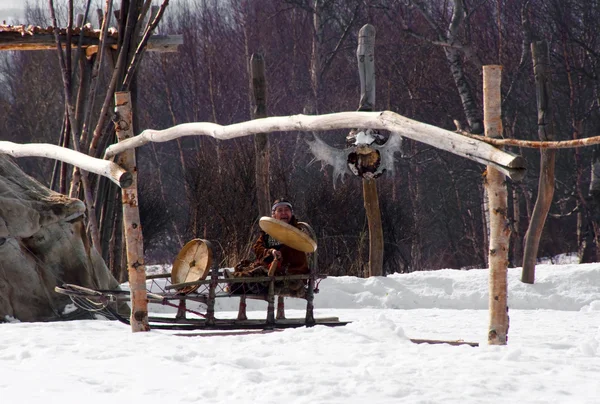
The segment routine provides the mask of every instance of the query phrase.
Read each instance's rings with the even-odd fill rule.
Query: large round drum
[[[287,223],[270,217],[264,216],[259,221],[259,225],[262,230],[278,241],[294,249],[307,253],[313,253],[317,248],[317,244],[310,236],[299,229]]]
[[[208,276],[212,262],[212,246],[209,241],[202,239],[194,239],[187,243],[177,255],[173,263],[171,274],[171,282],[174,284],[203,280]]]

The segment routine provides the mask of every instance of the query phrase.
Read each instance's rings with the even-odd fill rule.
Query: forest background
[[[183,123],[208,121],[224,125],[251,120],[253,107],[249,71],[250,55],[261,53],[266,63],[268,115],[315,114],[357,110],[360,89],[356,58],[357,33],[367,22],[376,26],[375,61],[377,80],[377,110],[390,110],[413,119],[454,131],[456,121],[474,134],[482,131],[482,65],[503,65],[503,124],[506,138],[537,140],[537,109],[530,45],[533,40],[545,40],[549,43],[552,78],[552,105],[557,141],[599,135],[600,1],[591,0],[372,0],[172,0],[157,31],[162,34],[183,34],[184,42],[177,53],[146,53],[132,89],[135,102],[134,125],[136,134],[147,128],[160,129]],[[147,263],[170,263],[183,244],[196,236],[213,241],[219,264],[229,266],[247,256],[257,230],[257,211],[253,137],[218,142],[202,136],[146,145],[137,150],[141,219]],[[486,268],[487,239],[482,166],[462,158],[406,139],[394,173],[387,173],[377,179],[385,242],[384,271],[388,273],[447,268]],[[368,230],[360,179],[348,176],[334,185],[330,167],[315,163],[306,143],[311,133],[270,133],[270,188],[272,198],[285,196],[293,201],[296,216],[315,227],[319,243],[319,267],[330,275],[366,275],[368,268]],[[23,143],[58,143],[63,130],[65,103],[56,51],[0,52],[0,139]],[[583,262],[597,261],[599,211],[589,190],[597,147],[558,150],[556,162],[556,190],[539,249],[540,257],[577,250]],[[508,149],[525,157],[528,171],[523,182],[508,181],[511,234],[510,266],[521,266],[523,238],[531,217],[538,187],[539,149]],[[21,157],[17,163],[38,180],[62,192],[54,160]],[[51,26],[46,1],[27,2],[22,23]],[[102,252],[113,273],[123,279],[123,257],[108,248]],[[322,134],[328,144],[344,148],[347,131]],[[59,25],[66,26],[66,5],[56,1]],[[100,87],[109,80],[108,72],[100,75]],[[97,206],[98,220],[117,220],[104,217]],[[82,10],[86,1],[74,2]]]

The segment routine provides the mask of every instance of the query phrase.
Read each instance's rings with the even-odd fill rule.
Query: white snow
[[[507,403],[600,403],[600,268],[600,264],[538,265],[534,286],[520,283],[520,268],[509,270],[510,329],[508,346],[488,346],[486,340],[488,321],[488,270],[446,270],[361,279],[351,277],[329,278],[322,282],[315,303],[317,317],[335,316],[352,323],[342,327],[299,328],[269,333],[226,336],[180,336],[184,332],[156,330],[132,334],[129,327],[117,322],[94,320],[54,323],[27,323],[11,322],[0,325],[0,396],[3,403],[182,403]],[[480,347],[414,344],[408,338],[479,341]],[[236,299],[218,299],[217,315],[232,317],[237,313]],[[286,299],[287,317],[302,317],[304,304],[298,299]],[[251,317],[264,319],[267,303],[250,301]],[[164,308],[153,308],[154,312],[165,312]]]

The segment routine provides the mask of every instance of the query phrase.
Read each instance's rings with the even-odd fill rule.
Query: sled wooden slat
[[[295,280],[306,280],[310,279],[311,275],[288,275],[284,276],[264,277],[234,277],[223,279],[217,279],[216,283],[220,284],[227,283],[252,283],[276,281]],[[165,290],[180,289],[188,286],[207,285],[211,283],[210,279],[191,282],[179,283],[165,286]],[[324,279],[326,275],[317,275],[314,279]]]
[[[168,273],[164,273],[162,274],[158,274],[146,275],[146,278],[147,280],[158,279],[170,278],[172,274]]]
[[[206,319],[178,319],[163,317],[149,317],[149,323],[156,323],[186,325],[193,326],[193,329],[209,329],[222,330],[245,329],[272,329],[295,328],[307,326],[305,319],[287,319],[275,320],[274,324],[270,324],[264,319],[251,319],[247,320],[225,319],[215,319],[213,324],[207,324]],[[316,318],[314,325],[335,326],[343,326],[349,323],[340,321],[338,317],[329,317],[325,318]]]

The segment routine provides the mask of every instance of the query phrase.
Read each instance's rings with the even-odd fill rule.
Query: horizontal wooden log
[[[52,27],[44,28],[36,27],[14,26],[8,26],[0,25],[0,50],[56,50],[55,36]],[[162,52],[176,52],[179,45],[183,44],[183,35],[152,35],[147,44],[147,51]],[[89,48],[97,47],[99,43],[100,30],[83,29],[75,28],[71,40],[72,46],[77,46],[81,38],[83,48]],[[117,48],[118,33],[113,29],[105,40],[107,45],[115,49]],[[60,29],[60,39],[63,47],[67,40],[66,29]]]
[[[469,138],[460,134],[431,125],[415,121],[390,111],[381,112],[344,112],[313,116],[295,115],[284,117],[270,117],[224,126],[207,122],[182,124],[163,130],[147,129],[139,135],[108,147],[104,158],[110,158],[126,150],[138,147],[150,142],[163,142],[186,136],[210,136],[216,139],[225,140],[261,133],[280,131],[320,131],[355,128],[360,129],[379,129],[398,133],[403,136],[458,155],[485,165],[490,164],[514,180],[521,180],[525,174],[525,162],[522,157],[499,149],[478,139]]]
[[[79,167],[83,170],[97,174],[108,178],[122,188],[126,188],[132,185],[132,175],[118,165],[110,161],[94,158],[85,154],[66,148],[51,144],[38,143],[34,144],[19,144],[7,141],[0,141],[0,152],[15,157],[43,157],[58,160]]]

